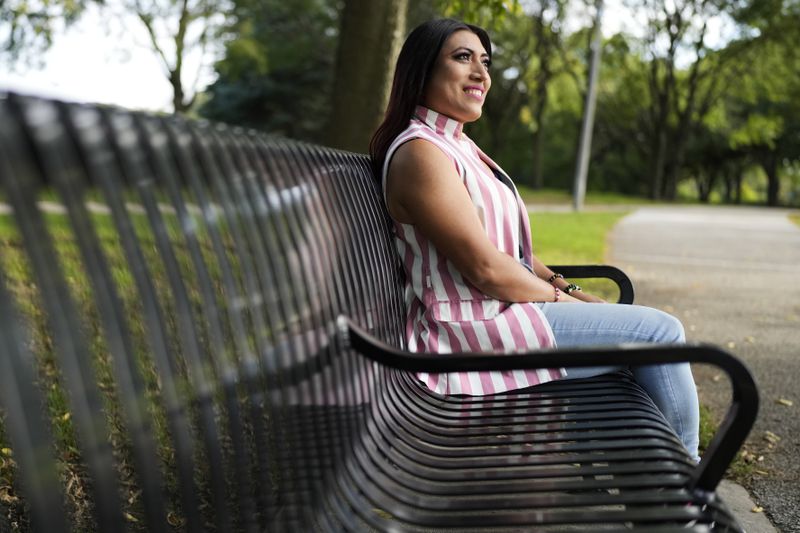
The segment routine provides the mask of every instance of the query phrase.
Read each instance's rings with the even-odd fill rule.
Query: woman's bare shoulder
[[[420,138],[416,138],[408,141],[399,147],[389,164],[386,187],[386,198],[390,214],[400,222],[414,224],[417,217],[413,214],[424,204],[428,204],[432,198],[453,195],[453,187],[462,187],[460,179],[452,162],[442,149],[430,141]]]
[[[404,143],[398,147],[390,162],[388,172],[390,179],[394,175],[402,175],[405,183],[410,180],[416,183],[424,182],[454,171],[454,167],[449,157],[442,149],[432,142],[424,138],[414,138]]]

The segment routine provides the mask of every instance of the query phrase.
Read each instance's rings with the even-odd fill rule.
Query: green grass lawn
[[[57,469],[65,491],[66,509],[77,531],[93,530],[88,494],[90,489],[66,390],[44,306],[21,235],[9,215],[0,215],[0,268],[30,337],[30,348],[35,356],[40,390],[44,391],[44,410],[49,414]],[[42,218],[52,238],[57,262],[69,288],[84,335],[86,354],[91,360],[106,417],[105,422],[115,456],[122,466],[132,462],[130,434],[123,419],[109,352],[93,296],[93,288],[87,275],[73,231],[65,215],[48,213]],[[92,221],[127,317],[132,351],[147,401],[151,427],[164,475],[164,483],[171,497],[166,506],[170,512],[178,508],[174,454],[161,397],[161,379],[154,365],[146,338],[140,296],[110,217],[104,214],[93,214]],[[0,510],[9,522],[19,524],[11,531],[27,531],[27,515],[16,493],[15,465],[12,451],[0,423]],[[165,294],[167,290],[165,274],[156,256],[155,243],[145,215],[135,214],[131,216],[133,227],[153,274],[156,291]],[[138,482],[132,469],[123,466],[117,470],[126,514],[134,531],[143,531],[144,524],[138,519],[143,513]],[[187,249],[177,247],[177,258],[183,277],[192,288],[193,284]],[[165,214],[164,221],[169,236],[176,240],[179,231],[177,216]],[[165,307],[166,328],[171,334],[174,330],[174,310]],[[199,296],[190,288],[189,296],[195,305],[199,305]],[[177,379],[179,387],[187,379],[182,371]]]
[[[800,226],[800,214],[790,214],[789,217],[789,219],[797,225]]]
[[[542,189],[536,190],[527,186],[517,184],[518,191],[526,203],[533,204],[550,204],[557,205],[564,204],[571,205],[572,201],[572,195],[570,191],[558,189]],[[651,199],[614,193],[602,192],[587,192],[584,202],[588,205],[635,205],[653,203]]]
[[[607,236],[615,224],[628,213],[616,212],[546,213],[535,213],[531,215],[531,229],[534,253],[546,264],[580,265],[605,263],[605,256],[607,249]],[[606,280],[574,280],[585,289],[609,301],[617,301],[618,291],[614,282]]]

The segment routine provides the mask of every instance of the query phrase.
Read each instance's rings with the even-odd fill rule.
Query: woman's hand
[[[578,299],[571,295],[566,294],[562,291],[558,301],[557,303],[583,303]],[[576,294],[576,291],[571,294]]]

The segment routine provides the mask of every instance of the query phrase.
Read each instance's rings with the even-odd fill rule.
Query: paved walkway
[[[624,269],[633,279],[638,303],[668,310],[680,318],[686,327],[688,340],[711,342],[725,347],[746,361],[756,378],[761,394],[760,415],[745,448],[759,460],[755,477],[745,483],[746,489],[776,527],[785,533],[800,532],[800,353],[800,229],[788,221],[786,210],[740,207],[643,207],[623,219],[610,236],[608,262]],[[725,378],[710,367],[697,367],[695,373],[702,403],[709,405],[718,417],[726,410],[729,392]],[[749,523],[748,531],[758,533],[770,530],[763,516],[741,507],[751,505],[745,500],[730,501],[725,491],[724,497]]]

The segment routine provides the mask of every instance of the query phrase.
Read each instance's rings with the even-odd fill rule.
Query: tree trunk
[[[767,191],[767,206],[777,206],[779,202],[779,188],[778,165],[778,159],[775,154],[771,153],[765,159],[762,164],[768,178]]]
[[[533,30],[536,40],[534,52],[539,61],[539,68],[536,77],[536,89],[533,104],[533,115],[537,131],[533,134],[532,141],[533,173],[533,185],[535,189],[542,189],[544,184],[542,157],[543,125],[543,118],[547,104],[548,90],[548,84],[552,75],[550,67],[550,61],[553,50],[550,36],[545,21],[545,10],[549,3],[542,0],[538,14],[532,16]]]
[[[724,174],[724,201],[728,204],[741,204],[741,191],[742,171],[740,167],[738,165],[727,168]]]
[[[169,82],[172,87],[173,93],[173,112],[176,114],[185,114],[188,110],[190,106],[185,100],[184,90],[183,89],[180,70],[171,70],[169,77]]]
[[[650,198],[654,200],[660,200],[662,197],[662,191],[664,171],[664,165],[666,157],[666,145],[667,137],[665,129],[666,124],[662,127],[657,126],[658,130],[655,133],[655,142],[653,147],[653,151],[651,163],[650,186]]]
[[[743,175],[742,171],[739,171],[736,176],[735,181],[735,196],[734,201],[736,205],[741,204],[742,198],[742,185]]]
[[[532,141],[533,170],[534,176],[533,175],[534,188],[539,189],[543,188],[544,184],[542,158],[543,126],[543,122],[545,111],[547,104],[547,87],[550,77],[549,67],[543,66],[542,71],[537,84],[536,98],[534,104],[534,119],[536,123],[536,131],[533,136]]]
[[[714,187],[719,175],[713,172],[708,174],[701,173],[695,178],[698,191],[699,201],[707,205],[710,201],[710,196],[714,188]]]
[[[532,140],[533,174],[533,188],[538,190],[544,188],[544,179],[542,159],[542,137],[541,127],[539,127],[533,135]]]
[[[723,200],[725,204],[730,204],[734,202],[734,198],[735,176],[730,172],[726,172],[723,183],[724,185]]]
[[[691,128],[696,105],[697,93],[701,77],[701,66],[704,56],[700,53],[705,47],[704,41],[707,25],[704,23],[694,47],[697,58],[691,66],[688,81],[688,89],[683,109],[680,108],[680,98],[674,98],[673,103],[677,115],[679,119],[670,144],[671,161],[668,170],[664,176],[663,197],[668,200],[673,201],[676,196],[679,177],[684,163],[685,149],[693,132]],[[707,108],[696,120],[700,121],[708,110]],[[716,177],[711,180],[712,183],[716,181]]]
[[[334,147],[359,152],[366,152],[370,138],[382,119],[389,97],[395,61],[406,32],[406,15],[408,0],[346,0],[341,16],[339,43],[333,85],[332,106],[325,137],[325,143]]]

